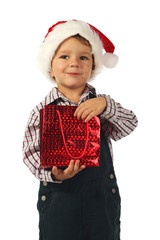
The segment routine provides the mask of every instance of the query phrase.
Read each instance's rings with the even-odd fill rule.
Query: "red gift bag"
[[[74,117],[74,113],[77,107],[75,106],[65,106],[49,105],[45,105],[43,109],[40,110],[40,164],[42,168],[49,168],[53,166],[66,167],[69,165],[70,160],[80,160],[80,166],[84,165],[88,167],[94,167],[99,166],[100,154],[100,119],[96,116],[86,123],[82,120],[78,120],[77,117]]]

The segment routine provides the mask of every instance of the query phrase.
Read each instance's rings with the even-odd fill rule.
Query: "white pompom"
[[[104,66],[108,68],[112,68],[116,66],[118,62],[118,56],[114,54],[110,53],[105,53],[102,58],[102,62]]]

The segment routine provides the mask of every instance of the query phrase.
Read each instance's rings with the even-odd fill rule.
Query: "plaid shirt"
[[[109,95],[101,94],[96,94],[95,88],[88,84],[86,86],[80,99],[78,104],[68,99],[55,87],[53,88],[43,101],[32,110],[25,131],[23,145],[23,161],[37,178],[42,181],[46,181],[58,183],[62,183],[62,181],[57,180],[53,180],[51,176],[51,170],[47,170],[40,168],[40,110],[46,105],[56,100],[56,104],[59,105],[78,106],[83,102],[89,99],[89,95],[90,93],[98,97],[105,97],[107,101],[107,106],[103,113],[100,114],[101,119],[102,129],[104,132],[111,152],[112,160],[113,158],[113,153],[112,149],[111,138],[116,141],[130,134],[136,127],[138,123],[137,119],[135,115],[132,111],[125,109],[118,103],[115,102]]]

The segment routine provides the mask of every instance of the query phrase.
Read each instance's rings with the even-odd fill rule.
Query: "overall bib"
[[[65,180],[61,183],[44,182],[40,182],[38,201],[37,206],[39,213],[39,239],[42,240],[120,240],[120,219],[121,201],[115,173],[109,147],[101,127],[100,156],[100,167],[85,168],[73,177]]]

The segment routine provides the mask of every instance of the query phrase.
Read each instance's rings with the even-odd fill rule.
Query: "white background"
[[[126,0],[86,1],[78,1],[74,0],[60,1],[41,0],[23,1],[6,1],[0,4],[0,67],[0,79],[1,115],[0,119],[1,159],[0,183],[1,195],[0,199],[1,239],[6,240],[12,239],[21,240],[38,240],[38,212],[36,207],[39,182],[22,162],[22,144],[24,131],[31,111],[48,93],[54,86],[38,71],[36,60],[39,47],[49,27],[60,20],[75,19],[83,20],[95,26],[110,38],[115,45],[115,52],[119,57],[119,64],[115,69],[109,70],[105,69],[92,84],[97,88],[97,92],[108,94],[125,107],[134,111],[138,118],[139,124],[136,130],[129,136],[117,142],[113,142],[114,154],[114,164],[118,180],[122,200],[121,231],[121,240],[160,239],[159,225],[160,209],[160,179],[159,128],[160,123],[159,96],[160,65],[159,58],[160,53],[159,14],[159,1],[137,0],[132,1]]]

